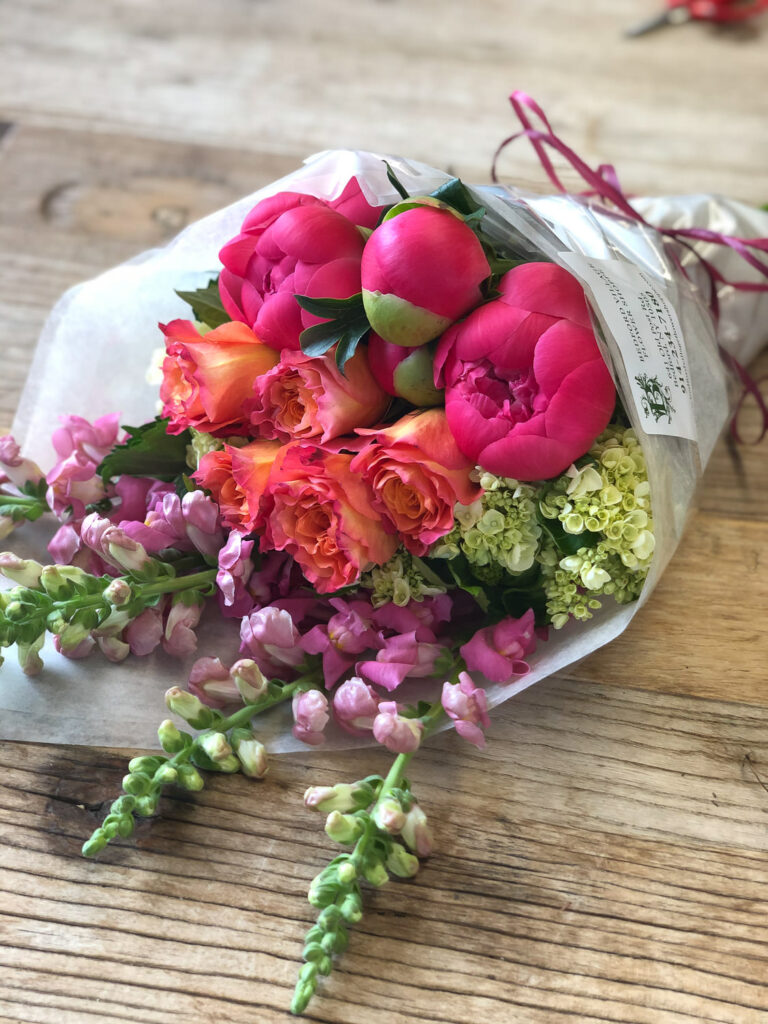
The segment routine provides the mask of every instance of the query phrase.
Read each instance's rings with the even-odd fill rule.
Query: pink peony
[[[487,711],[487,698],[484,690],[476,686],[467,672],[461,672],[458,684],[444,683],[441,700],[445,712],[454,721],[456,730],[463,738],[480,748],[485,747],[485,737],[482,730],[491,724]]]
[[[167,354],[163,362],[163,379],[160,390],[163,406],[162,415],[170,419],[167,432],[177,435],[190,426],[205,432],[244,433],[243,405],[251,394],[253,381],[278,361],[273,349],[266,345],[247,327],[240,323],[227,323],[202,335],[190,321],[176,320],[161,327],[164,333]]]
[[[502,620],[495,625],[478,630],[472,638],[459,649],[469,671],[478,671],[491,681],[503,684],[511,682],[514,678],[526,675],[530,669],[528,663],[523,659],[537,648],[533,612],[530,608],[519,620],[509,617]]]
[[[284,351],[277,366],[254,381],[254,398],[247,404],[251,424],[262,437],[285,440],[319,439],[322,443],[351,432],[356,427],[365,427],[377,422],[387,409],[390,399],[375,381],[368,366],[365,349],[361,348],[345,363],[343,375],[336,365],[333,351],[313,358],[299,351]]]
[[[387,532],[374,506],[367,484],[349,468],[352,456],[346,453],[337,453],[315,446],[294,443],[283,447],[274,463],[265,494],[265,534],[262,540],[262,550],[285,550],[296,560],[305,576],[320,593],[329,593],[356,582],[362,569],[385,563],[395,552],[398,540]]]
[[[477,237],[461,216],[449,209],[420,204],[386,218],[367,240],[362,260],[361,277],[365,310],[374,331],[386,341],[408,347],[419,346],[437,337],[449,326],[482,301],[481,283],[490,275],[490,269],[482,247]]]
[[[351,469],[365,479],[373,492],[373,506],[395,529],[406,548],[417,556],[424,555],[435,541],[454,528],[454,508],[457,503],[470,504],[482,491],[469,477],[474,465],[458,451],[442,408],[408,414],[394,424],[376,432],[360,431],[371,436],[371,442],[352,460]]]
[[[249,325],[266,344],[279,351],[299,348],[301,330],[321,321],[301,309],[295,299],[296,294],[316,297],[346,298],[360,292],[360,264],[364,242],[363,235],[351,220],[327,203],[312,196],[289,192],[282,192],[261,201],[246,217],[239,235],[226,244],[220,252],[223,269],[218,281],[222,303],[230,316]],[[338,205],[358,216],[364,206],[358,189],[356,194],[353,188],[339,199]]]
[[[500,281],[501,297],[473,311],[467,319],[449,329],[439,341],[435,362],[436,382],[445,384],[446,416],[459,449],[468,457],[492,473],[521,480],[549,479],[559,474],[584,453],[608,423],[615,404],[615,388],[595,339],[582,287],[570,274],[553,263],[527,263],[510,270]]]

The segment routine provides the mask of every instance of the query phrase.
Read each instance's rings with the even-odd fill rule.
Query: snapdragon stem
[[[373,815],[374,811],[389,795],[392,791],[400,787],[403,780],[406,768],[416,751],[408,753],[401,753],[395,759],[379,790],[376,800],[369,810],[369,814]],[[352,862],[359,871],[365,856],[367,846],[376,830],[370,823],[356,844],[350,858]],[[421,718],[424,728],[422,738],[426,738],[434,729],[445,712],[440,701],[438,699]]]
[[[182,576],[175,576],[144,584],[137,584],[142,597],[147,598],[193,589],[201,588],[215,581],[217,569],[213,568]],[[103,594],[94,594],[87,598],[76,596],[63,601],[53,601],[53,608],[62,610],[95,608],[101,606],[104,602]]]

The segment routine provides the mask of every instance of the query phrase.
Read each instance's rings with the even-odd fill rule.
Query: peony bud
[[[368,361],[372,374],[381,388],[390,395],[403,398],[418,407],[425,408],[442,405],[445,391],[434,386],[433,346],[425,345],[410,349],[389,342],[373,333],[368,341]]]
[[[361,268],[362,293],[366,314],[374,331],[388,342],[407,347],[417,347],[439,336],[454,322],[482,301],[480,285],[490,274],[490,269],[479,240],[460,215],[451,210],[422,205],[402,204],[402,213],[395,207],[388,218],[370,236],[363,252]]]

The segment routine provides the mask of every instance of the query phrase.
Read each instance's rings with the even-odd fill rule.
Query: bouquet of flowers
[[[15,646],[23,674],[40,673],[44,646],[68,684],[51,693],[24,694],[17,669],[6,664],[5,732],[20,739],[31,719],[52,723],[48,739],[115,742],[115,735],[74,725],[114,719],[115,693],[102,678],[104,664],[146,655],[150,670],[121,675],[133,694],[117,742],[142,744],[151,688],[170,671],[165,654],[183,659],[185,684],[166,691],[166,707],[189,728],[165,719],[157,732],[164,754],[134,757],[106,819],[82,848],[87,857],[133,832],[136,816],[153,816],[165,785],[202,789],[201,770],[264,777],[269,749],[377,741],[395,756],[384,774],[306,791],[304,804],[327,815],[325,832],[345,849],[312,882],[308,900],[320,913],[307,938],[292,1010],[301,1013],[363,913],[361,883],[412,877],[432,846],[428,822],[405,773],[428,733],[451,724],[465,740],[482,747],[489,708],[618,635],[650,592],[680,537],[698,478],[731,408],[734,356],[747,361],[765,339],[759,325],[767,240],[736,236],[768,233],[768,216],[725,201],[707,200],[703,226],[697,199],[628,203],[609,167],[593,173],[556,138],[535,103],[516,94],[523,129],[559,187],[543,145],[555,146],[585,177],[595,195],[535,197],[501,186],[471,187],[423,165],[361,153],[322,153],[284,180],[188,229],[171,244],[68,294],[46,327],[14,433],[0,440],[0,533],[51,513],[60,521],[48,548],[55,562],[0,553],[0,648]],[[54,467],[45,475],[27,455],[45,458],[44,430],[58,412]],[[747,278],[721,290],[720,339],[713,314],[720,285],[734,260],[748,263]],[[69,662],[95,680],[85,712]],[[197,629],[207,605],[212,625],[198,646]],[[291,715],[262,716],[281,704]],[[164,346],[154,357],[158,321]]]

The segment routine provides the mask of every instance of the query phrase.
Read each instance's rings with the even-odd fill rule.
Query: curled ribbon
[[[549,180],[560,193],[570,194],[558,176],[546,147],[560,154],[587,185],[587,189],[574,194],[587,198],[596,197],[611,206],[594,205],[599,211],[612,216],[621,215],[683,245],[693,253],[708,276],[711,284],[709,302],[715,322],[719,314],[718,285],[727,285],[737,290],[753,292],[768,292],[768,262],[757,254],[768,253],[768,238],[745,239],[701,228],[662,228],[650,224],[635,210],[622,190],[614,166],[602,163],[595,171],[577,153],[555,134],[543,110],[532,98],[522,91],[514,91],[509,100],[523,128],[502,141],[492,158],[491,181],[498,183],[497,166],[500,155],[508,145],[520,138],[529,140]],[[729,280],[694,247],[695,240],[728,247],[766,278],[765,282]],[[747,393],[753,396],[762,415],[762,426],[758,437],[750,443],[759,443],[768,432],[768,407],[759,386],[737,360],[720,346],[721,355],[740,380],[744,388],[731,424],[732,435],[743,444],[736,421]],[[530,114],[538,118],[545,130],[534,127]],[[680,262],[676,260],[678,267],[685,272]]]

